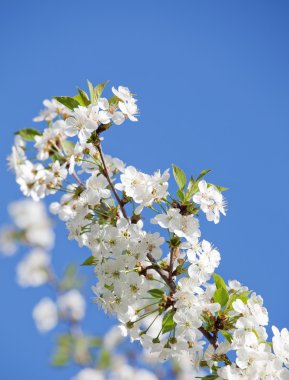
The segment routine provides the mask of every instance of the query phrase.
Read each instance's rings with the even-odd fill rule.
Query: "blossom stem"
[[[170,256],[169,273],[169,281],[172,282],[173,276],[173,269],[174,259],[177,247],[176,249],[176,247],[172,247],[170,251]]]
[[[121,209],[123,215],[128,221],[129,219],[123,204],[117,193],[115,188],[110,178],[106,164],[104,158],[102,150],[101,145],[99,142],[96,146],[98,151],[100,155],[101,160],[103,167],[104,174],[118,203]]]
[[[156,261],[151,254],[152,253],[148,253],[147,256],[150,261],[152,264],[152,269],[156,270],[156,271],[161,277],[173,292],[176,290],[176,285],[174,281],[169,279],[169,278],[165,272],[160,268]]]

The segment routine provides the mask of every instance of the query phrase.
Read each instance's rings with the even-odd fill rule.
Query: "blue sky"
[[[202,221],[203,237],[213,242],[223,254],[219,272],[227,279],[237,278],[263,296],[273,323],[280,327],[289,325],[288,275],[289,259],[288,239],[289,181],[288,119],[289,85],[288,15],[289,5],[287,0],[201,1],[190,0],[178,1],[90,1],[84,2],[52,0],[48,2],[32,1],[11,1],[2,5],[0,20],[2,54],[0,75],[2,104],[0,140],[1,190],[0,223],[7,221],[6,204],[21,197],[12,174],[7,172],[5,160],[13,140],[13,131],[32,126],[32,117],[36,115],[43,99],[56,95],[73,94],[75,86],[84,86],[87,78],[96,84],[110,78],[113,85],[126,84],[138,97],[141,116],[138,124],[127,124],[113,130],[104,143],[106,151],[147,172],[152,172],[157,168],[165,169],[173,162],[189,173],[197,173],[202,169],[212,168],[211,181],[230,188],[227,194],[228,214],[217,227]],[[70,371],[58,372],[48,367],[47,363],[53,337],[45,338],[37,334],[30,316],[32,307],[42,295],[42,290],[23,290],[16,286],[14,276],[16,259],[0,261],[0,285],[1,303],[0,324],[1,380],[13,380],[19,378],[38,380],[40,372],[43,380],[69,378]],[[84,254],[77,250],[76,244],[60,242],[56,260],[60,267],[72,257],[77,262],[81,262]],[[92,306],[89,324],[97,329],[103,322]],[[59,233],[65,234],[64,228],[58,227]]]

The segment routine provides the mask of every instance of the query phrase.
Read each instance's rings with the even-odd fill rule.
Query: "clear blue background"
[[[213,168],[211,181],[230,188],[227,197],[229,207],[227,216],[218,226],[203,222],[203,237],[213,242],[223,254],[220,272],[226,279],[236,278],[263,295],[273,323],[280,327],[289,325],[288,273],[289,261],[288,237],[289,233],[289,153],[288,149],[289,59],[288,47],[289,27],[289,5],[287,0],[197,1],[85,1],[48,1],[17,1],[3,2],[0,16],[1,42],[1,150],[1,224],[7,220],[6,205],[20,196],[12,174],[7,172],[5,160],[13,140],[13,131],[33,125],[30,119],[38,113],[42,99],[56,95],[74,94],[75,85],[84,86],[87,78],[96,83],[109,79],[113,85],[125,84],[137,94],[141,115],[139,123],[125,125],[114,129],[105,142],[105,150],[148,172],[166,168],[173,162],[188,172],[198,173],[201,169]],[[27,379],[31,380],[68,379],[72,370],[55,371],[47,365],[53,334],[47,339],[38,335],[31,319],[31,309],[43,293],[41,289],[23,290],[14,283],[16,259],[0,261],[0,293],[1,301],[0,324],[0,380]],[[71,258],[80,263],[85,255],[71,242],[64,243],[62,237],[55,262],[61,267]],[[104,321],[92,306],[88,324],[99,332]],[[64,228],[59,227],[59,233],[66,233]]]

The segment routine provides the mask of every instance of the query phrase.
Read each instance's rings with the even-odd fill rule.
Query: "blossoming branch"
[[[221,214],[226,215],[226,205],[223,195],[226,188],[209,183],[206,179],[209,170],[202,171],[195,179],[192,175],[189,179],[177,165],[172,165],[172,173],[178,188],[176,194],[169,192],[170,170],[146,174],[131,165],[127,166],[119,159],[106,154],[103,150],[103,138],[112,127],[118,127],[126,120],[136,122],[138,113],[137,100],[127,87],[112,88],[112,96],[106,99],[103,95],[107,82],[94,86],[88,81],[89,94],[80,88],[74,97],[56,97],[51,101],[45,101],[45,108],[34,121],[46,121],[46,127],[40,131],[35,129],[20,130],[16,136],[9,162],[16,175],[16,180],[24,194],[38,200],[52,194],[64,193],[60,199],[51,203],[50,210],[66,223],[69,233],[69,239],[75,239],[79,245],[88,247],[92,252],[83,265],[93,265],[98,280],[93,289],[96,301],[107,313],[114,314],[119,321],[123,335],[129,335],[132,341],[137,340],[147,349],[159,356],[159,360],[188,358],[194,367],[208,368],[209,374],[203,379],[289,379],[289,333],[285,328],[281,332],[273,326],[273,342],[268,341],[266,326],[268,322],[268,313],[264,307],[262,298],[237,281],[226,282],[215,272],[220,262],[220,252],[209,242],[201,239],[199,212],[204,212],[208,221],[219,223]],[[33,152],[29,157],[27,144],[33,145]],[[159,326],[158,332],[153,326]]]

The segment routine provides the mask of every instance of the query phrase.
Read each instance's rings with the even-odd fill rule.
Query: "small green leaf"
[[[272,348],[273,347],[273,343],[272,342],[264,341],[266,340],[261,340],[259,343],[267,344],[268,345]]]
[[[80,95],[78,94],[74,96],[73,99],[74,99],[80,104],[78,105],[84,106],[85,106],[85,105]]]
[[[214,380],[218,378],[218,375],[216,374],[214,375],[213,373],[212,375],[208,375],[204,377],[200,378],[203,380]]]
[[[185,195],[183,191],[179,189],[177,190],[177,194],[180,200],[183,201],[185,200]]]
[[[82,266],[94,266],[95,264],[96,258],[93,256],[91,256],[87,258],[81,265]]]
[[[221,330],[219,330],[221,333],[229,343],[231,343],[233,339],[232,334],[228,333],[228,332]]]
[[[105,81],[105,82],[99,84],[94,88],[94,92],[95,100],[98,100],[100,98],[103,91],[108,82],[109,81]]]
[[[174,329],[176,325],[173,318],[174,312],[167,312],[163,318],[162,323],[162,332],[163,334],[170,331]]]
[[[207,174],[213,170],[209,169],[207,170],[202,170],[198,177],[197,176],[196,182],[200,180],[202,178]]]
[[[66,352],[60,349],[53,355],[52,359],[51,364],[56,367],[58,367],[65,366],[67,363],[69,359],[69,353]]]
[[[237,293],[235,292],[229,295],[229,300],[226,307],[226,310],[231,310],[233,302],[234,302],[238,299],[242,300],[243,303],[246,304],[248,300],[248,296],[250,295],[251,291],[244,291],[240,293]]]
[[[102,350],[100,354],[98,367],[101,369],[105,369],[109,367],[111,362],[110,353],[106,350]]]
[[[219,303],[222,307],[226,305],[229,299],[229,295],[225,282],[221,276],[217,274],[214,273],[213,276],[217,289],[214,294],[214,301]]]
[[[75,145],[72,141],[67,140],[63,140],[65,141],[62,141],[62,145],[64,149],[65,153],[72,154],[74,149]]]
[[[213,186],[220,192],[223,192],[229,190],[229,188],[216,185],[209,183],[208,182],[208,187]]]
[[[190,200],[193,195],[197,190],[198,188],[196,180],[195,182],[194,179],[192,175],[188,184],[187,191],[185,197],[187,201]]]
[[[173,173],[174,177],[178,186],[180,190],[183,190],[186,184],[187,178],[186,180],[186,176],[182,169],[173,164],[172,163]]]
[[[114,106],[118,106],[118,104],[120,100],[117,96],[113,95],[115,96],[112,96],[112,97],[108,99],[109,104]]]
[[[222,288],[227,289],[225,282],[221,276],[215,273],[213,275],[214,281],[216,285],[217,289]]]
[[[215,186],[218,190],[219,191],[221,192],[229,190],[229,188],[216,185]]]
[[[108,285],[110,284],[105,284],[104,287],[109,290],[112,291],[114,290],[114,285],[112,284]]]
[[[89,342],[89,346],[92,347],[97,347],[101,346],[102,342],[102,339],[98,337],[90,337],[88,338]]]
[[[60,335],[58,338],[56,350],[52,358],[52,365],[57,366],[62,366],[66,365],[69,359],[70,353],[71,339],[69,335],[67,334],[63,334],[65,335]]]
[[[253,292],[251,291],[246,291],[242,292],[236,295],[236,299],[238,299],[242,300],[243,303],[246,304],[248,300],[249,295]]]
[[[222,287],[221,287],[217,289],[214,294],[214,301],[218,303],[223,307],[226,306],[227,303],[229,299],[229,297],[228,293],[226,289]]]
[[[77,276],[76,270],[76,266],[74,264],[70,264],[66,269],[63,277],[61,281],[60,282],[60,288],[64,290],[66,290],[74,288],[80,288],[78,287],[82,286],[82,281]]]
[[[21,129],[14,134],[19,135],[24,139],[28,141],[33,141],[35,140],[35,136],[41,136],[42,134],[38,131],[34,129],[30,128],[26,128],[28,129]]]
[[[88,97],[87,93],[83,90],[79,88],[77,88],[80,97],[84,106],[88,106],[90,103],[89,97]]]
[[[160,289],[152,289],[147,292],[154,298],[161,299],[163,297],[164,293],[164,291]]]
[[[88,79],[87,82],[87,83],[89,90],[91,103],[95,103],[94,92],[94,88],[92,84]]]
[[[66,96],[63,96],[59,97],[54,97],[58,102],[62,104],[68,108],[72,110],[75,108],[77,108],[80,104],[77,100],[71,97]]]

